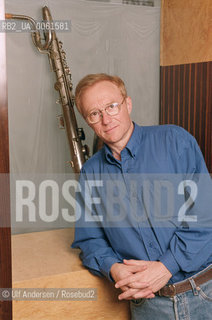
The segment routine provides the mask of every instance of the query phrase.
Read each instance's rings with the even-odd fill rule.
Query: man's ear
[[[126,104],[129,115],[130,114],[132,110],[132,102],[131,97],[128,96],[126,99]]]

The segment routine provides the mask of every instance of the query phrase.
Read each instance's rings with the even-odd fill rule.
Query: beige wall
[[[161,41],[160,64],[163,66],[201,62],[212,61],[212,0],[161,0]]]

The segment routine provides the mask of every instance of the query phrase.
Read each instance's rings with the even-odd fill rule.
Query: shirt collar
[[[133,122],[134,126],[134,129],[132,134],[126,146],[123,150],[125,150],[126,149],[133,158],[135,158],[140,145],[141,137],[140,129],[141,129],[137,124]],[[106,159],[111,163],[114,163],[114,160],[117,161],[113,156],[111,150],[109,146],[105,144],[104,147]]]

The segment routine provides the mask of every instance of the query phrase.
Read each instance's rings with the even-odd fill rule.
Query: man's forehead
[[[110,102],[114,99],[112,98],[119,98],[117,97],[121,96],[121,92],[119,88],[113,83],[109,81],[101,81],[90,87],[85,90],[82,96],[83,103],[89,104],[95,102],[104,103],[104,100],[108,100],[109,99],[110,100],[105,102]]]
[[[120,90],[118,86],[114,83],[110,81],[104,80],[105,81],[100,81],[94,84],[90,87],[87,89],[90,89],[94,91],[95,90],[102,90],[102,92],[110,90],[117,91],[119,92]]]

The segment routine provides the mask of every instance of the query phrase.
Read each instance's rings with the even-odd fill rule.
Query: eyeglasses
[[[86,121],[91,124],[94,124],[99,122],[103,116],[103,111],[105,111],[109,116],[113,116],[117,115],[120,111],[120,108],[121,106],[124,102],[126,98],[125,96],[123,100],[121,103],[115,102],[108,105],[102,109],[100,111],[99,109],[95,110],[94,110],[86,117]]]

